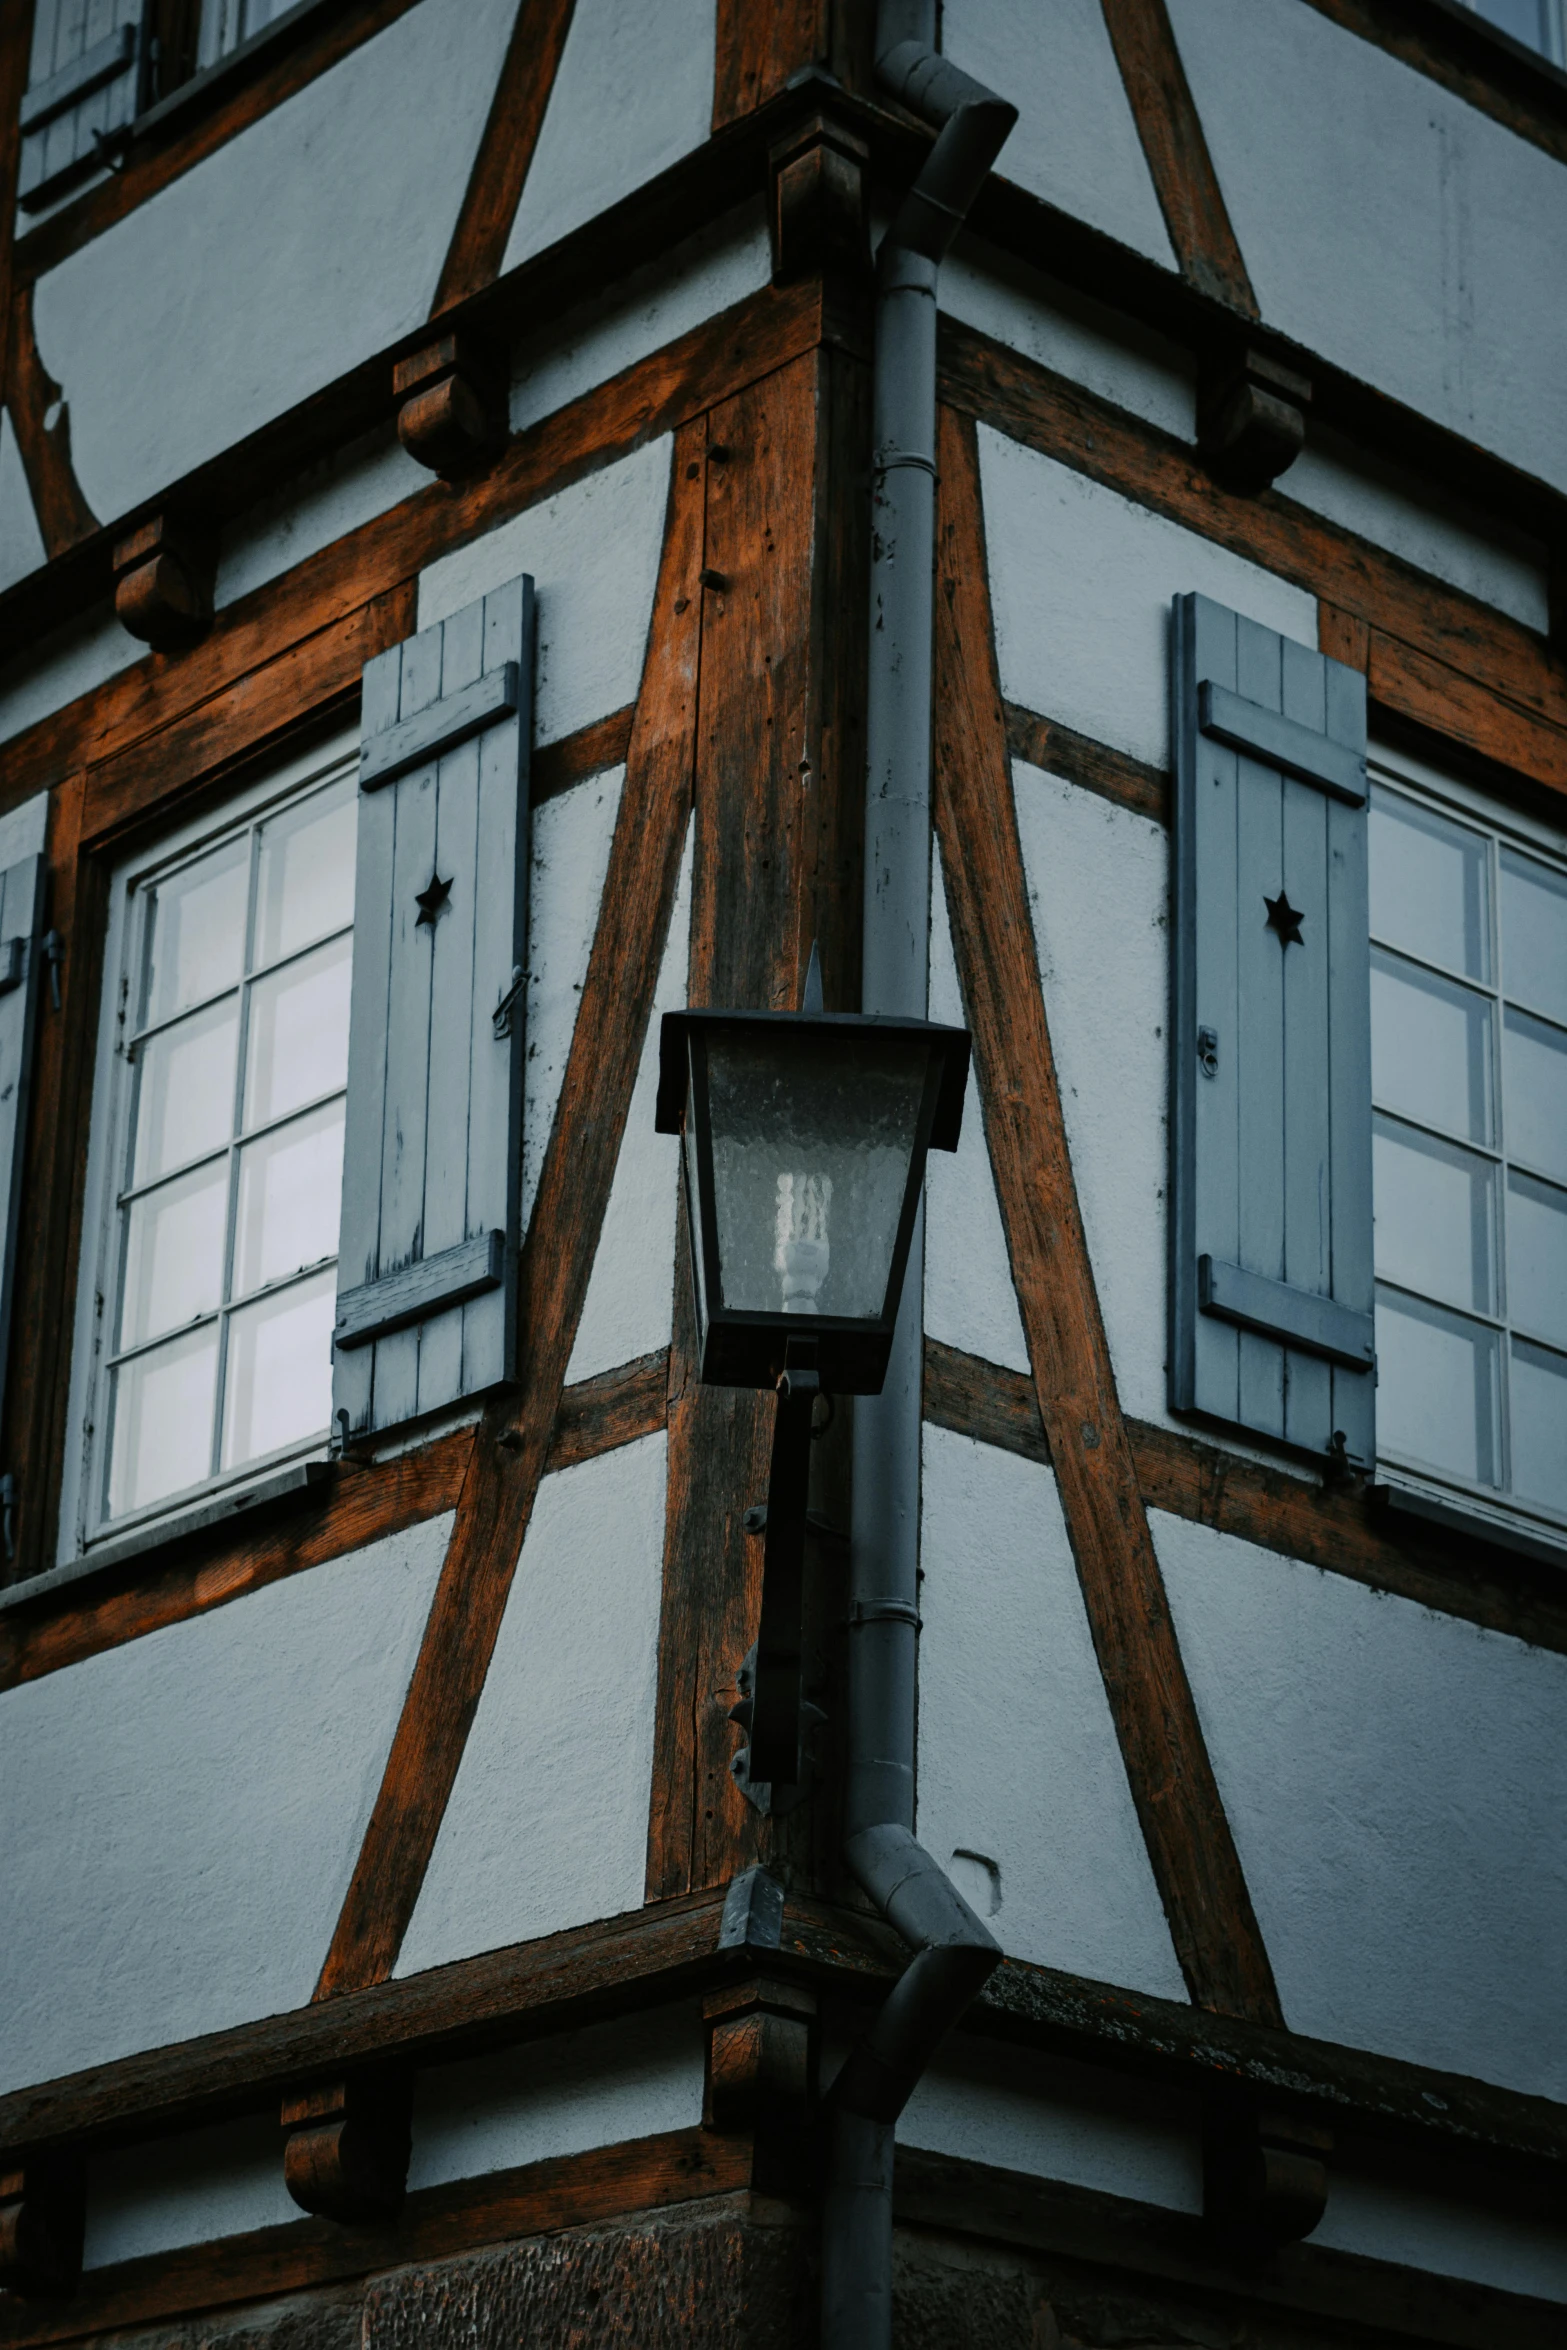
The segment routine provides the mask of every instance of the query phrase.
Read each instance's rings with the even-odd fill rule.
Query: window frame
[[[1384,1446],[1380,1414],[1374,1484],[1383,1497],[1432,1520],[1466,1528],[1555,1561],[1567,1559],[1567,1511],[1393,1453]],[[1555,864],[1567,877],[1567,823],[1557,827],[1399,746],[1373,738],[1367,752],[1370,789],[1387,788],[1416,805],[1473,827],[1493,844],[1490,871],[1500,850],[1510,846]],[[1505,1146],[1505,1123],[1496,1145],[1467,1145],[1499,1167],[1497,1249],[1503,1312],[1490,1314],[1456,1306],[1451,1310],[1498,1333],[1503,1396],[1500,1419],[1504,1447],[1510,1444],[1510,1351],[1514,1332],[1508,1298],[1506,1259],[1507,1177],[1513,1163]],[[1465,983],[1495,1006],[1498,1025],[1493,1083],[1504,1121],[1501,1024],[1507,1001],[1499,967],[1490,981]],[[1495,952],[1499,944],[1495,902],[1487,906]],[[1373,1093],[1373,1117],[1400,1117],[1402,1113],[1382,1109]],[[1376,1273],[1377,1288],[1401,1288]],[[1374,927],[1370,936],[1374,956],[1380,945]],[[1526,1344],[1542,1344],[1527,1332],[1520,1333]],[[1437,1132],[1408,1119],[1419,1132]],[[1429,967],[1414,956],[1418,969]]]
[[[308,1465],[332,1456],[329,1428],[114,1517],[106,1515],[105,1459],[107,1382],[111,1352],[107,1342],[118,1270],[120,1191],[115,1179],[124,1154],[131,1089],[120,1044],[122,995],[131,978],[127,962],[136,934],[132,892],[166,868],[335,778],[357,773],[360,729],[355,723],[336,726],[305,749],[285,756],[170,829],[142,838],[110,868],[98,1008],[91,1032],[91,1063],[87,1075],[88,1151],[71,1323],[67,1429],[54,1549],[44,1572],[90,1563],[97,1554],[145,1548],[197,1519],[259,1499]]]

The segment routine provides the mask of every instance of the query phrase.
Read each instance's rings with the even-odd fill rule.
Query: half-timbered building
[[[0,2345],[305,2350],[570,2343],[1542,2350],[1567,2330],[1567,78],[1562,0],[108,0],[103,0],[0,1]],[[768,1014],[743,1051],[846,1052],[827,1113],[766,1156],[709,1012]],[[873,1160],[895,1196],[915,1141],[900,1290],[848,1210]],[[761,1222],[752,1267],[710,1196],[743,1158]],[[899,1021],[946,1088],[875,1061]]]

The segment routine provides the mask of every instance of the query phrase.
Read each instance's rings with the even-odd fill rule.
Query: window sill
[[[155,1551],[162,1552],[197,1535],[258,1515],[267,1516],[323,1491],[336,1475],[336,1463],[321,1458],[295,1462],[254,1484],[214,1496],[153,1522],[96,1543],[86,1554],[0,1590],[0,1614],[50,1596],[64,1588],[90,1584]]]
[[[1522,1518],[1477,1497],[1434,1486],[1392,1469],[1380,1468],[1370,1491],[1374,1505],[1395,1517],[1418,1519],[1552,1566],[1567,1567],[1567,1526],[1553,1527],[1549,1522]]]

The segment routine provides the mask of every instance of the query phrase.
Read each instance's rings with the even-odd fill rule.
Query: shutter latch
[[[1197,1056],[1202,1073],[1209,1078],[1216,1078],[1218,1067],[1218,1036],[1215,1028],[1200,1026],[1197,1033]]]
[[[59,930],[51,928],[44,936],[41,942],[42,952],[49,968],[49,978],[52,1004],[55,1011],[59,1012],[62,1007],[60,972],[65,956],[65,941]]]
[[[514,1009],[525,987],[527,974],[525,968],[519,965],[514,967],[511,982],[495,1008],[492,1017],[493,1032],[496,1040],[503,1040],[511,1034]]]

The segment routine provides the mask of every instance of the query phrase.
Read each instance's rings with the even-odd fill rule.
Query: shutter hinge
[[[1197,1035],[1197,1055],[1202,1073],[1209,1078],[1216,1077],[1218,1068],[1218,1032],[1211,1027],[1200,1026]]]
[[[65,958],[65,941],[58,929],[51,928],[44,936],[41,942],[41,949],[49,968],[49,978],[52,1004],[55,1011],[59,1012],[62,1007],[60,972]]]
[[[526,986],[527,970],[521,965],[514,967],[511,982],[497,1004],[492,1015],[493,1032],[496,1040],[503,1040],[512,1034],[513,1012]]]
[[[15,1560],[16,1515],[18,1496],[17,1479],[13,1473],[8,1472],[0,1476],[0,1546],[8,1563]]]

